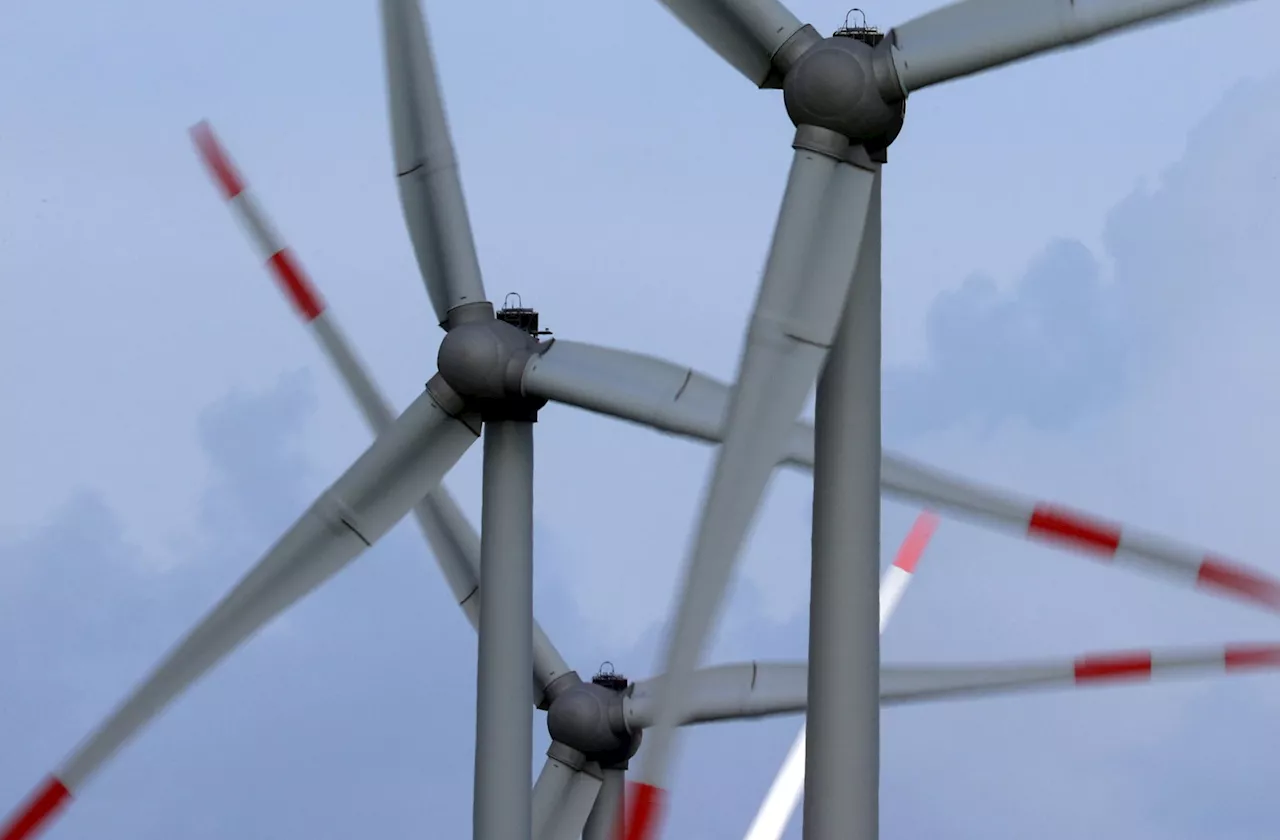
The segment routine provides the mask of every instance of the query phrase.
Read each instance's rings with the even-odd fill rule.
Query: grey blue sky
[[[370,440],[343,391],[264,273],[191,151],[186,126],[210,117],[392,401],[404,407],[431,373],[438,336],[400,218],[391,169],[375,6],[233,1],[183,6],[140,0],[121,8],[20,3],[0,23],[0,465],[0,810],[23,795]],[[1275,4],[1257,1],[920,93],[885,174],[885,437],[903,452],[992,482],[1058,499],[1236,555],[1279,574],[1269,477],[1280,471],[1276,265],[1280,263],[1280,72]],[[654,3],[427,4],[489,293],[520,292],[558,335],[658,353],[730,377],[785,176],[790,130],[776,93],[754,92]],[[465,836],[469,815],[475,639],[412,527],[400,527],[366,558],[262,634],[181,701],[86,789],[50,838]],[[1273,792],[1280,676],[889,709],[884,716],[883,837],[1230,840],[1270,836],[1280,814]],[[634,677],[650,671],[710,455],[703,447],[553,406],[538,427],[538,615],[581,672],[608,658]],[[945,521],[884,640],[886,662],[1071,655],[1085,650],[1277,638],[1274,622],[1233,605]],[[804,656],[809,496],[801,475],[780,474],[763,513],[717,642],[716,658]],[[706,726],[683,742],[672,836],[738,839],[798,722]],[[478,522],[479,448],[447,480]],[[886,560],[916,511],[891,502],[883,520]],[[805,1],[792,8],[824,31],[838,26],[846,9]],[[884,27],[933,5],[913,0],[867,10]]]

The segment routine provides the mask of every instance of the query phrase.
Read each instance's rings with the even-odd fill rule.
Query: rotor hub
[[[457,324],[447,332],[439,348],[437,361],[439,374],[466,402],[469,408],[478,411],[485,420],[536,420],[537,411],[545,404],[545,400],[533,399],[522,394],[521,380],[529,359],[546,349],[528,330],[508,320],[490,317]],[[536,330],[536,312],[532,320]]]
[[[839,35],[816,42],[803,52],[787,70],[783,83],[784,102],[788,115],[797,127],[810,126],[829,130],[847,138],[852,145],[863,146],[870,154],[886,149],[897,137],[902,127],[905,114],[905,99],[893,97],[893,68],[885,41],[872,47],[871,39]]]
[[[558,695],[552,702],[547,712],[547,727],[552,740],[576,749],[603,766],[619,765],[634,756],[640,745],[641,734],[629,732],[625,724],[621,690],[594,682],[581,682]]]

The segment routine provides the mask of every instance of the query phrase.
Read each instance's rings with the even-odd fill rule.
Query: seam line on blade
[[[675,394],[672,401],[674,402],[679,400],[689,385],[693,377],[693,373],[692,368],[686,371],[684,379]]]
[[[340,517],[339,520],[342,524],[354,534],[368,547],[372,547],[373,543],[368,540],[355,526],[344,517]]]

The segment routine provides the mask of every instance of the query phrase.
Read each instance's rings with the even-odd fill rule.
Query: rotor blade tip
[[[931,511],[925,511],[920,514],[904,541],[893,564],[907,573],[914,573],[915,569],[939,523],[939,517]]]
[[[1228,646],[1224,654],[1225,667],[1229,670],[1244,668],[1269,667],[1280,665],[1280,645],[1267,645],[1261,644],[1247,645],[1241,644]]]
[[[215,136],[208,121],[202,120],[189,129],[193,140],[204,162],[211,172],[227,199],[233,199],[244,190],[243,181]]]
[[[624,835],[625,840],[654,840],[657,836],[657,831],[660,813],[664,797],[664,791],[660,788],[645,783],[633,782],[628,785],[629,790],[626,797],[627,813]]]
[[[35,837],[37,832],[49,822],[67,803],[72,796],[64,783],[56,777],[51,776],[33,794],[7,825],[0,827],[0,840],[24,840]]]
[[[1197,577],[1197,586],[1205,588],[1219,590],[1276,609],[1280,609],[1280,582],[1262,573],[1231,562],[1209,557],[1202,562]]]

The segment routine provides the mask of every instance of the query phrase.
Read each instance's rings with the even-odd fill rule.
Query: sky
[[[126,8],[17,6],[0,29],[0,361],[0,460],[6,476],[0,533],[0,803],[19,800],[371,440],[340,385],[269,280],[193,154],[185,128],[209,117],[394,404],[405,407],[432,373],[438,336],[394,195],[375,5],[227,2],[209,10],[141,0]],[[1280,62],[1271,43],[1280,12],[1256,1],[926,91],[915,97],[885,173],[885,445],[942,468],[1103,513],[1279,572],[1267,479],[1280,465],[1274,434],[1280,406],[1266,375],[1280,352],[1274,325],[1280,194]],[[651,352],[730,378],[785,177],[790,129],[775,93],[754,91],[652,2],[527,4],[427,4],[489,295],[518,291],[558,336]],[[400,526],[359,562],[261,634],[187,695],[94,780],[49,837],[466,836],[470,813],[475,639],[412,526]],[[1273,795],[1278,677],[1259,676],[887,709],[883,718],[882,836],[1253,839],[1280,819]],[[537,426],[537,615],[572,664],[587,676],[605,659],[633,678],[650,674],[710,458],[706,447],[552,406]],[[885,662],[977,661],[1077,654],[1088,650],[1276,639],[1267,615],[945,520],[883,641]],[[801,474],[776,478],[734,587],[712,659],[804,657],[809,494]],[[683,739],[670,834],[689,838],[740,838],[799,724],[786,719],[700,727]],[[446,482],[479,522],[479,446]],[[885,563],[918,510],[889,501],[881,525]],[[844,9],[796,2],[795,12],[827,32],[843,21]],[[867,10],[884,27],[930,7],[915,0]]]

